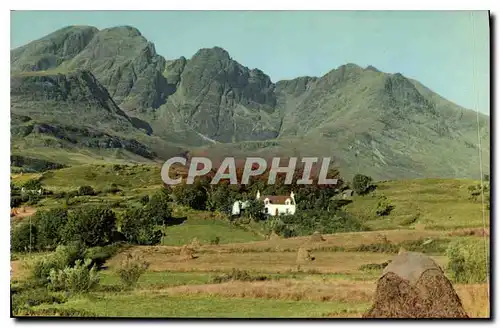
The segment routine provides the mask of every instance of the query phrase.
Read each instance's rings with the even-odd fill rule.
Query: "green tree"
[[[250,200],[249,203],[248,207],[245,209],[248,216],[255,221],[263,220],[264,216],[263,209],[264,209],[264,205],[263,201],[259,200]]]
[[[65,227],[68,221],[68,211],[63,208],[56,208],[45,211],[40,211],[36,213],[37,221],[37,243],[39,249],[53,249],[63,242],[64,234]]]
[[[92,196],[96,194],[94,189],[90,186],[88,185],[84,185],[86,186],[80,186],[78,190],[78,195],[82,196],[89,195],[87,196]]]
[[[207,203],[208,196],[207,192],[207,188],[203,182],[197,181],[193,184],[179,184],[174,187],[172,192],[176,202],[179,204],[188,206],[194,209],[201,210],[205,210]]]
[[[11,250],[18,252],[25,252],[29,251],[36,250],[37,235],[37,231],[35,223],[27,221],[20,224],[12,230],[11,235]]]
[[[91,208],[78,209],[70,213],[64,233],[64,242],[79,241],[89,247],[102,246],[110,243],[113,232],[116,230],[116,218],[114,213],[112,210],[98,207],[89,207]]]
[[[352,185],[357,194],[362,195],[366,194],[371,191],[374,187],[372,183],[372,179],[371,177],[360,174],[356,174],[353,179]]]
[[[154,194],[146,205],[143,214],[147,215],[152,224],[157,225],[163,225],[167,223],[171,216],[171,209],[169,205],[169,196],[161,191]]]
[[[140,208],[128,208],[123,214],[121,218],[121,232],[130,243],[142,245],[154,245],[160,243],[163,235],[162,232],[151,218],[146,209]]]

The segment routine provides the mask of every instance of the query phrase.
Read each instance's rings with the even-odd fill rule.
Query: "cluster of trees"
[[[162,226],[167,225],[171,215],[171,209],[169,205],[169,196],[166,192],[162,191],[153,195],[149,201],[143,206],[129,208],[117,219],[115,212],[111,209],[97,206],[87,207],[70,210],[66,208],[56,208],[44,211],[38,211],[31,220],[22,222],[12,230],[11,247],[13,251],[52,250],[59,245],[67,245],[74,242],[78,242],[88,247],[104,246],[116,242],[125,240],[134,244],[150,245],[160,243],[162,236]]]

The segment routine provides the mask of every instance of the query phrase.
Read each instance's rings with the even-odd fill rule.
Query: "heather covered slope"
[[[83,69],[91,73],[105,90],[114,104],[103,112],[79,111],[80,120],[72,121],[70,112],[76,108],[68,107],[68,115],[60,116],[61,110],[42,110],[46,107],[59,108],[60,98],[36,99],[38,105],[25,107],[22,103],[33,102],[32,95],[19,93],[19,88],[13,83],[11,112],[36,118],[42,116],[49,121],[58,120],[67,125],[79,128],[89,122],[112,126],[113,131],[133,129],[126,134],[154,150],[160,160],[177,151],[188,150],[215,156],[259,154],[265,156],[289,155],[333,157],[345,176],[360,172],[382,179],[426,177],[456,177],[479,178],[478,126],[475,112],[461,107],[441,97],[418,82],[402,75],[384,73],[371,66],[363,68],[353,64],[343,65],[320,77],[299,77],[292,80],[274,82],[260,69],[250,69],[239,63],[220,47],[201,49],[190,58],[166,59],[156,53],[155,47],[136,28],[125,26],[100,30],[90,27],[73,26],[59,30],[43,38],[11,51],[11,69],[17,77],[20,71],[42,71],[46,74],[61,72],[67,75]],[[489,171],[489,117],[480,114],[479,121],[484,171]],[[83,99],[100,98],[101,88],[85,89],[81,92],[94,95]]]

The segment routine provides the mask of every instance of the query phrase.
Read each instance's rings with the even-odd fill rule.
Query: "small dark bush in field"
[[[133,287],[136,285],[141,275],[146,271],[150,264],[144,261],[143,261],[137,257],[133,257],[129,253],[126,258],[122,262],[120,266],[117,270],[117,272],[123,285],[128,288]]]
[[[96,194],[94,189],[90,186],[86,185],[88,186],[80,186],[78,190],[78,195],[83,196],[92,196]]]
[[[375,186],[372,183],[372,179],[371,177],[360,174],[356,174],[353,179],[352,186],[353,184],[353,189],[355,190],[358,195],[363,195],[368,193],[373,190]]]
[[[371,263],[362,265],[359,267],[359,270],[363,271],[382,270],[391,262],[390,260],[379,264],[375,263]]]
[[[36,250],[37,238],[37,229],[35,223],[27,221],[28,222],[23,222],[14,228],[11,233],[11,251],[18,252],[26,252]]]
[[[254,276],[250,274],[246,271],[237,269],[233,269],[230,273],[217,276],[213,277],[211,280],[212,283],[221,283],[229,281],[264,281],[269,279],[269,277],[267,276],[260,275]]]
[[[66,192],[62,191],[63,192],[58,192],[53,194],[53,198],[56,199],[62,199],[66,198],[67,194]]]
[[[397,254],[399,250],[399,246],[389,243],[375,243],[373,244],[363,244],[354,248],[353,247],[353,251],[362,252],[369,252],[384,253],[388,253]]]
[[[10,201],[10,207],[13,208],[18,207],[22,204],[23,200],[22,197],[18,196],[11,196]]]
[[[124,246],[124,243],[116,243],[100,247],[100,246],[87,249],[84,254],[84,258],[89,259],[92,261],[90,265],[92,266],[95,265],[97,269],[102,268],[106,260],[107,260],[116,254],[120,249],[120,248]]]
[[[210,240],[210,244],[214,245],[218,245],[220,242],[220,237],[216,236]]]
[[[389,201],[386,196],[382,196],[379,200],[377,206],[376,212],[377,216],[385,216],[390,214],[394,207]]]
[[[149,195],[145,195],[141,197],[139,201],[142,204],[140,205],[146,206],[149,202],[150,198]]]

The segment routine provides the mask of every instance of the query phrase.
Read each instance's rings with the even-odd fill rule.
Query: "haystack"
[[[190,245],[192,246],[190,247],[197,248],[201,247],[201,244],[199,240],[197,239],[199,238],[194,237],[196,238],[193,238]]]
[[[377,284],[375,295],[374,304],[362,317],[367,318],[468,318],[462,306],[461,302],[452,285],[445,276],[441,268],[429,257],[421,253],[411,252],[405,252],[393,258],[391,262],[384,270]]]
[[[318,242],[325,241],[325,238],[317,231],[316,231],[311,235],[310,240],[312,242]]]
[[[188,245],[184,245],[181,249],[180,251],[180,255],[181,259],[186,260],[194,259],[195,258],[193,249],[188,247]]]
[[[315,258],[311,256],[310,249],[302,247],[301,246],[298,250],[297,257],[297,264],[306,263],[310,261],[313,261]]]
[[[269,240],[280,240],[281,238],[280,236],[273,231],[272,231],[269,237]]]

